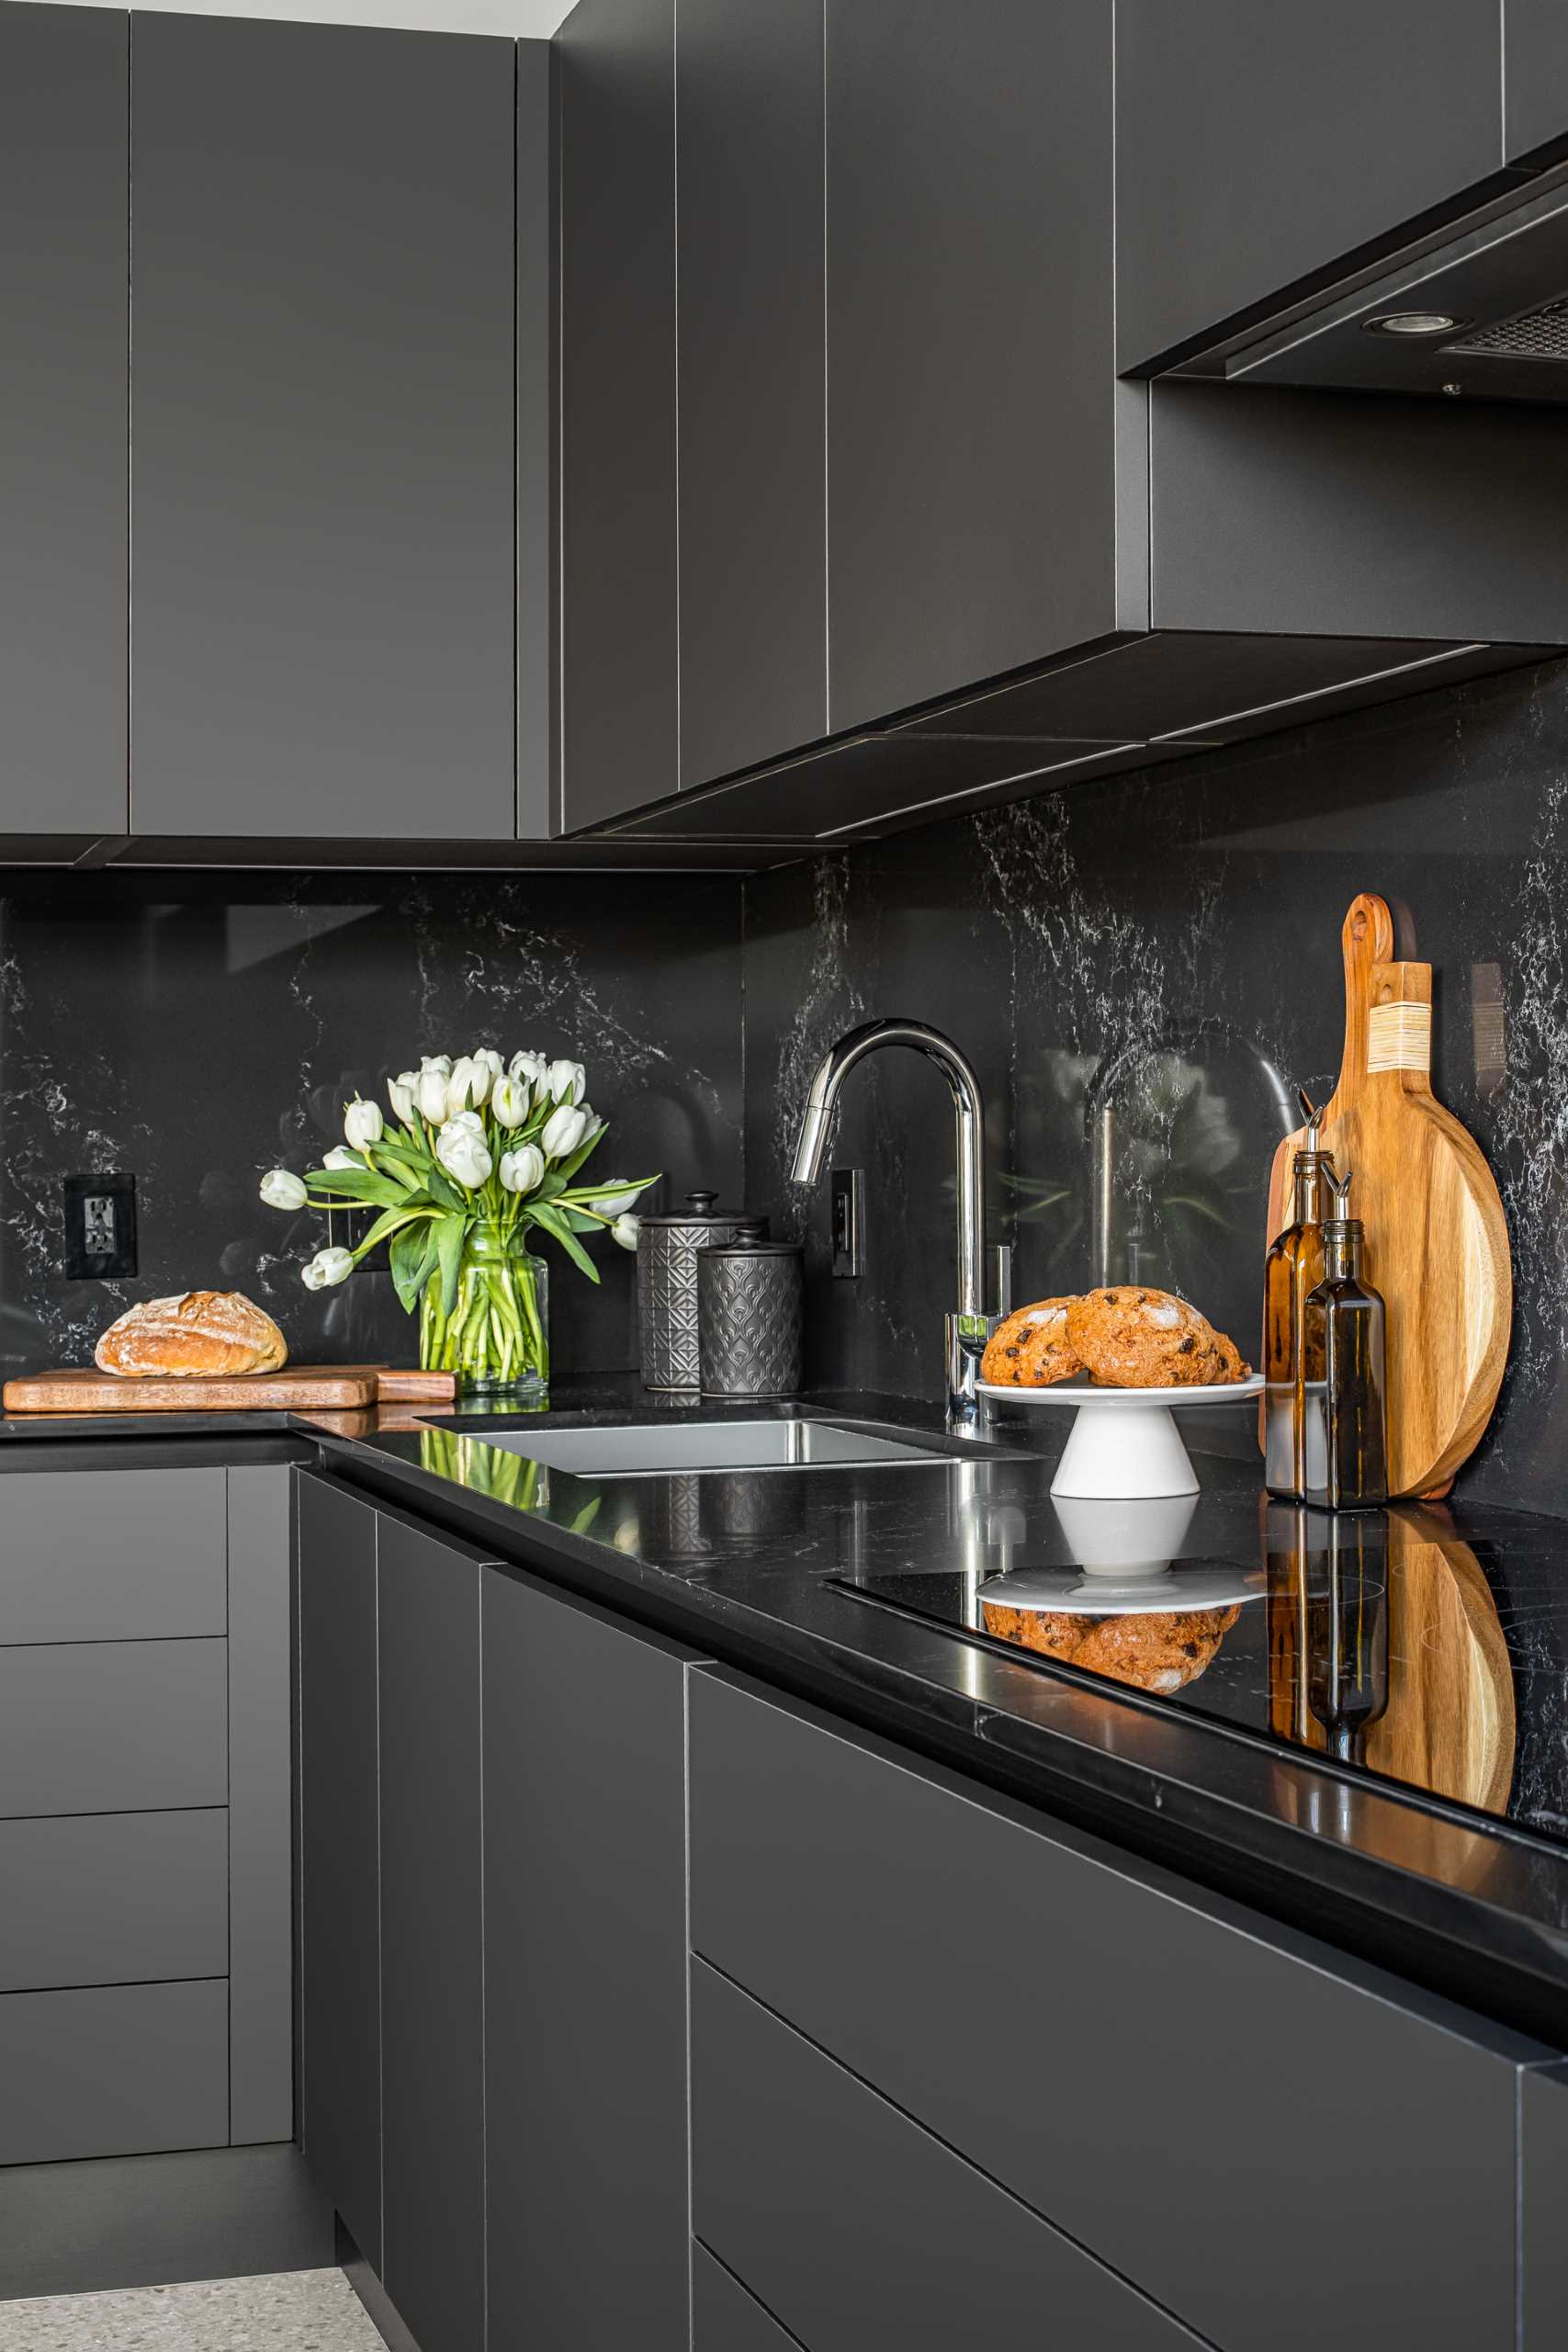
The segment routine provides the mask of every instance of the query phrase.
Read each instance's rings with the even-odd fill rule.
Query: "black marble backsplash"
[[[259,1173],[278,1162],[301,1171],[341,1136],[342,1104],[357,1091],[383,1101],[383,1079],[429,1052],[525,1046],[584,1060],[592,1104],[613,1123],[595,1163],[606,1174],[670,1170],[666,1193],[706,1178],[733,1197],[741,1182],[740,896],[735,878],[683,876],[136,876],[107,873],[0,877],[0,1365],[6,1371],[90,1360],[96,1335],[131,1300],[203,1285],[244,1289],[279,1320],[296,1361],[416,1360],[417,1337],[385,1272],[362,1272],[337,1290],[308,1295],[299,1270],[327,1237],[321,1217],[277,1214],[257,1199]],[[608,1241],[595,1246],[603,1286],[597,1290],[548,1243],[557,1365],[564,1373],[636,1363],[633,1261]],[[130,1170],[138,1184],[140,1272],[130,1283],[66,1282],[62,1272],[60,1177]]]
[[[940,1319],[953,1289],[953,1140],[949,1100],[937,1072],[909,1053],[876,1056],[851,1078],[830,1162],[866,1170],[869,1269],[857,1283],[829,1278],[827,1187],[797,1193],[788,1174],[805,1089],[822,1048],[852,1022],[891,1012],[935,1023],[970,1053],[987,1090],[991,1238],[1015,1238],[1020,1300],[1109,1276],[1179,1287],[1255,1352],[1268,1166],[1297,1081],[1325,1093],[1338,1069],[1343,1014],[1338,928],[1354,894],[1375,889],[1395,906],[1400,950],[1435,966],[1435,1086],[1477,1137],[1498,1175],[1514,1238],[1517,1302],[1512,1361],[1496,1421],[1462,1482],[1478,1498],[1568,1514],[1568,663],[1555,663],[936,826],[762,876],[0,876],[0,1365],[87,1360],[98,1330],[130,1298],[209,1283],[246,1288],[280,1318],[297,1357],[412,1356],[413,1339],[383,1274],[311,1298],[297,1272],[322,1238],[318,1221],[264,1210],[254,1182],[277,1159],[300,1167],[336,1135],[343,1099],[427,1050],[534,1045],[586,1060],[592,1102],[615,1120],[604,1170],[665,1170],[664,1205],[705,1182],[808,1239],[812,1382],[934,1397],[941,1389]],[[135,1283],[66,1283],[60,1271],[60,1177],[117,1167],[137,1173],[142,1269]],[[637,1362],[630,1260],[606,1246],[601,1292],[558,1262],[552,1317],[562,1371],[615,1370]],[[1249,1443],[1239,1412],[1215,1419],[1213,1443]]]
[[[948,1095],[937,1071],[908,1052],[876,1055],[847,1081],[832,1163],[866,1169],[870,1268],[859,1283],[828,1274],[827,1187],[802,1200],[788,1177],[803,1092],[821,1049],[848,1024],[876,1014],[908,1015],[945,1028],[975,1060],[987,1094],[991,1238],[1016,1239],[1019,1301],[1110,1279],[1141,1279],[1190,1295],[1255,1358],[1269,1166],[1298,1081],[1321,1099],[1337,1075],[1344,1023],[1339,929],[1351,898],[1372,889],[1395,908],[1399,952],[1434,964],[1436,1091],[1479,1139],[1499,1179],[1514,1241],[1517,1299],[1512,1360],[1495,1423],[1462,1482],[1478,1498],[1568,1513],[1568,664],[1556,663],[922,830],[749,883],[746,917],[747,1172],[751,1201],[809,1238],[812,1377],[933,1397],[941,1387],[940,1317],[953,1293],[953,1137]],[[1251,1442],[1235,1410],[1206,1425],[1222,1448]]]

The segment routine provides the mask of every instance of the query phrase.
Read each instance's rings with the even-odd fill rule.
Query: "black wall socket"
[[[65,1276],[69,1278],[107,1279],[133,1276],[137,1271],[135,1181],[133,1174],[118,1173],[70,1175],[62,1180]]]

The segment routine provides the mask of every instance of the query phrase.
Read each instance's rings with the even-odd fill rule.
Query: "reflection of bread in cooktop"
[[[1017,1609],[987,1600],[982,1603],[987,1632],[1064,1662],[1155,1693],[1170,1695],[1203,1675],[1239,1614],[1238,1605],[1200,1610],[1100,1616]]]

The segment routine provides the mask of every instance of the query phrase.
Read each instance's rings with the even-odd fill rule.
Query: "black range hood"
[[[1233,383],[1568,403],[1568,164],[1529,177],[1524,185],[1311,299],[1192,357],[1169,372]]]

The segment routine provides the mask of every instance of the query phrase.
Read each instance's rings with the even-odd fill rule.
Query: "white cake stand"
[[[981,1394],[1013,1406],[1074,1411],[1076,1417],[1050,1490],[1055,1497],[1127,1499],[1197,1494],[1201,1487],[1170,1408],[1238,1403],[1259,1395],[1265,1384],[1260,1374],[1239,1382],[1213,1385],[1119,1389],[1083,1382],[1065,1382],[1043,1388],[980,1383]]]

